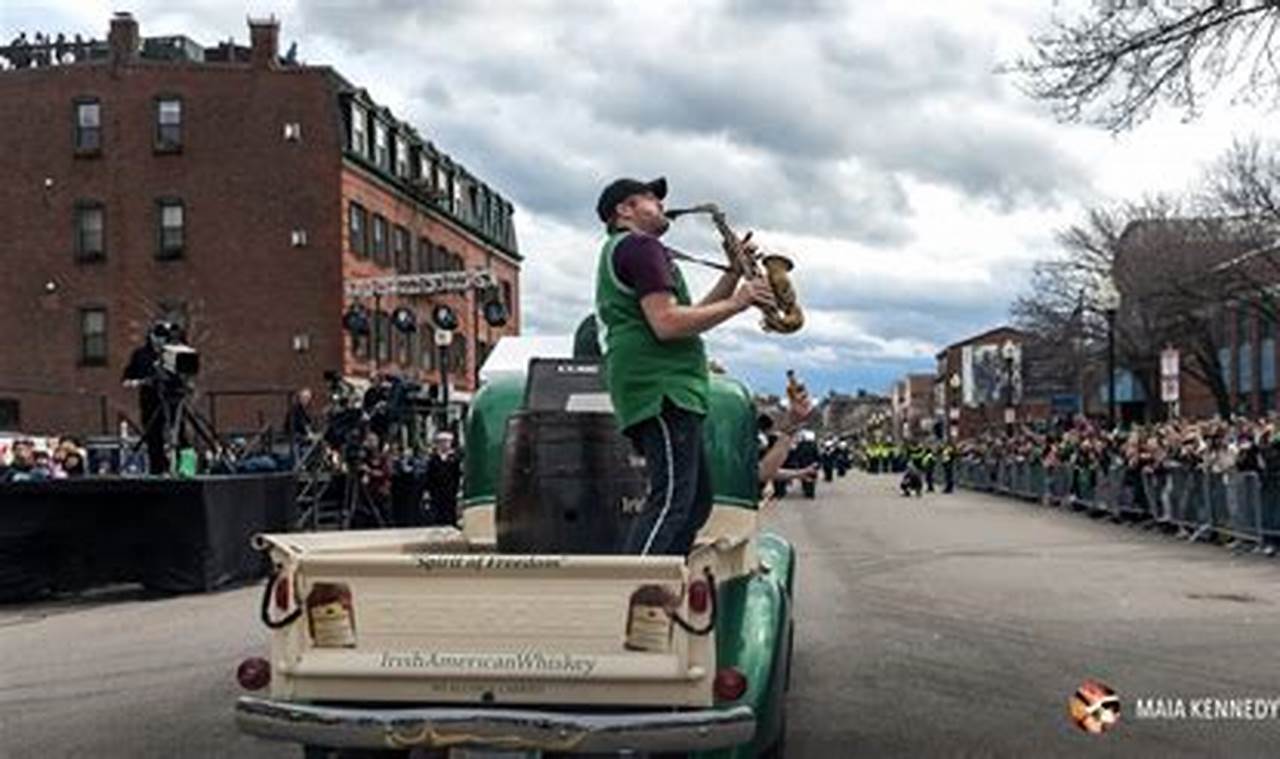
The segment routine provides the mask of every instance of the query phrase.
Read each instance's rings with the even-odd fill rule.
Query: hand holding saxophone
[[[777,303],[772,287],[766,279],[756,278],[743,279],[731,297],[740,310],[746,310],[754,306],[766,310],[777,308]]]

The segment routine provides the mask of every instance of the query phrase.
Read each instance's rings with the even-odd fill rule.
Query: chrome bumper
[[[570,753],[607,752],[684,752],[730,747],[751,740],[755,730],[755,715],[749,706],[689,711],[594,713],[497,708],[433,707],[428,708],[344,707],[287,702],[246,696],[238,699],[235,718],[241,731],[258,737],[336,748],[482,747],[495,749],[552,751]]]

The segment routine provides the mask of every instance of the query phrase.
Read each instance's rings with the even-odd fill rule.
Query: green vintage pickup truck
[[[257,539],[277,567],[264,590],[261,617],[272,629],[269,656],[241,663],[240,683],[264,693],[241,696],[235,708],[240,730],[259,737],[302,744],[308,756],[401,752],[416,756],[517,757],[580,755],[735,757],[782,756],[785,743],[785,698],[791,663],[794,550],[784,538],[758,528],[755,411],[746,387],[725,377],[713,377],[713,407],[706,430],[716,492],[713,513],[688,557],[635,556],[559,551],[511,552],[502,497],[520,498],[522,490],[511,485],[514,422],[528,401],[525,372],[513,371],[492,375],[474,399],[466,424],[467,453],[461,527],[264,535]],[[627,498],[597,508],[625,511]]]

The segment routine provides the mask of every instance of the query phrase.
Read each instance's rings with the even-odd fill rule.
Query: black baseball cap
[[[663,176],[646,183],[630,178],[623,178],[612,181],[602,192],[597,203],[597,213],[602,222],[610,222],[617,205],[633,195],[652,192],[659,199],[664,199],[667,193],[667,182]]]

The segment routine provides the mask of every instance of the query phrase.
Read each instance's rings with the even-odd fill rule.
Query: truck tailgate
[[[309,700],[696,706],[711,706],[715,661],[714,638],[685,631],[707,625],[715,609],[689,610],[690,582],[698,579],[679,557],[579,556],[337,550],[277,553],[281,573],[276,583],[287,583],[301,612],[295,622],[276,631],[272,646],[272,696]]]

